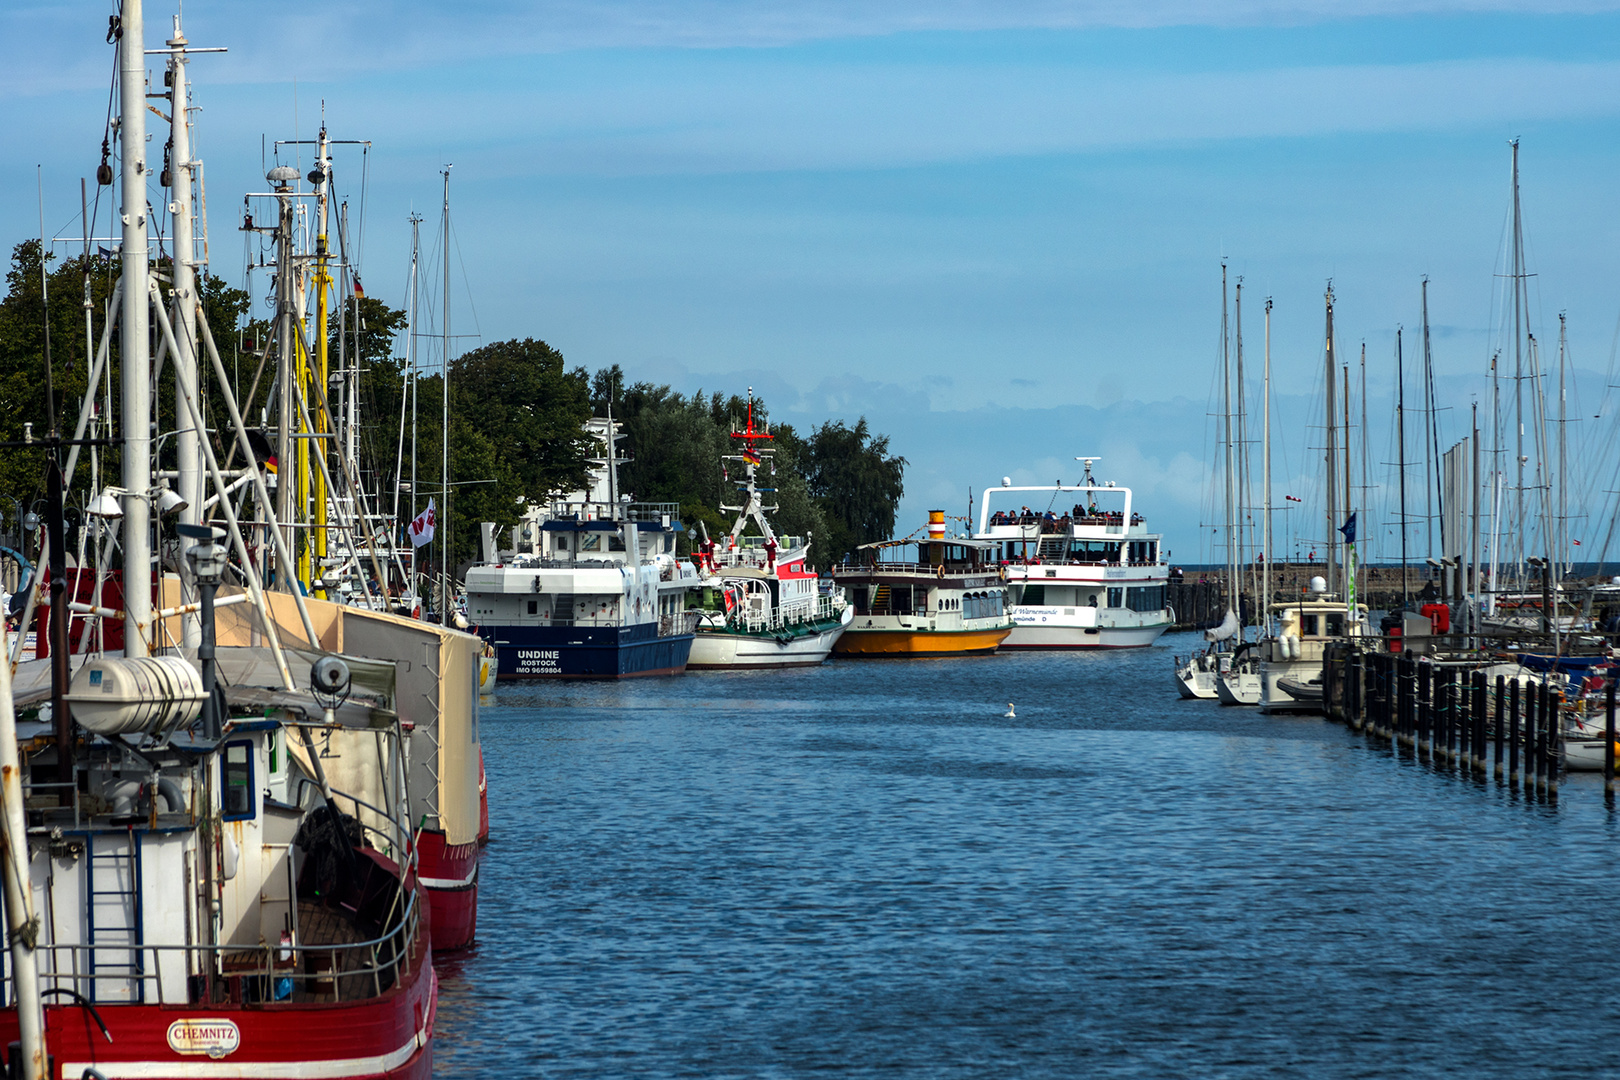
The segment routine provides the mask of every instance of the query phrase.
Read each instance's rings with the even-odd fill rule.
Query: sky
[[[1077,456],[1101,456],[1097,474],[1127,487],[1178,563],[1218,560],[1222,268],[1244,289],[1243,342],[1257,486],[1264,300],[1272,300],[1272,453],[1279,556],[1320,544],[1324,291],[1333,282],[1339,357],[1352,363],[1354,445],[1367,444],[1363,536],[1371,556],[1394,554],[1395,338],[1401,332],[1409,398],[1421,390],[1421,279],[1427,279],[1439,442],[1466,435],[1476,403],[1488,414],[1490,356],[1513,345],[1504,321],[1511,139],[1519,139],[1532,328],[1554,373],[1560,313],[1568,315],[1570,486],[1588,552],[1608,528],[1611,371],[1620,324],[1620,248],[1614,177],[1620,177],[1620,2],[938,0],[747,2],[720,0],[454,4],[337,2],[288,14],[259,5],[195,0],[183,13],[189,41],[230,51],[192,58],[198,152],[205,162],[212,271],[240,283],[249,252],[237,230],[245,191],[263,191],[277,140],[313,139],[323,115],[333,138],[371,141],[337,154],[337,189],[350,200],[356,254],[368,295],[405,306],[412,212],[421,214],[430,293],[437,294],[441,170],[450,163],[454,349],[515,337],[540,337],[589,370],[619,363],[632,381],[764,396],[774,420],[803,427],[865,417],[909,463],[897,532],[911,531],[936,507],[957,515],[986,484],[1074,482]],[[0,85],[8,159],[0,174],[0,235],[9,246],[40,232],[62,238],[80,236],[79,183],[98,163],[115,52],[104,40],[110,7],[27,0],[0,8]],[[147,48],[170,36],[173,8],[147,5]],[[1422,465],[1407,476],[1416,515]]]

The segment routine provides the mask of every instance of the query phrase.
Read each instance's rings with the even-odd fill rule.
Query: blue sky
[[[1427,274],[1445,441],[1461,434],[1501,330],[1500,270],[1508,199],[1508,139],[1520,137],[1535,328],[1550,348],[1566,311],[1581,415],[1574,438],[1610,441],[1604,392],[1620,308],[1615,177],[1620,175],[1620,3],[919,2],[428,4],[400,3],[337,3],[289,17],[241,3],[192,3],[185,24],[192,43],[232,49],[193,61],[216,272],[238,280],[244,251],[234,228],[242,191],[262,189],[262,141],[313,136],[323,106],[334,137],[373,140],[365,172],[362,269],[369,293],[402,304],[412,208],[433,238],[442,163],[451,162],[457,255],[454,327],[464,344],[532,334],[592,369],[618,362],[633,378],[730,393],[754,384],[783,421],[868,418],[910,462],[901,530],[1006,474],[1023,483],[1075,479],[1074,456],[1101,453],[1100,473],[1130,486],[1181,562],[1210,558],[1214,367],[1219,355],[1221,258],[1246,282],[1245,338],[1252,369],[1259,369],[1261,299],[1273,297],[1278,486],[1272,496],[1316,497],[1324,285],[1334,279],[1341,356],[1368,349],[1370,461],[1390,461],[1394,327],[1417,328],[1420,277]],[[0,173],[0,223],[9,244],[38,232],[35,163],[43,166],[47,232],[77,235],[78,178],[96,165],[112,62],[103,9],[37,1],[0,10],[0,81],[10,162]],[[339,157],[339,182],[360,209],[362,168]],[[167,36],[171,10],[148,6],[148,47]],[[1305,545],[1323,529],[1302,511],[1283,531]],[[1576,480],[1597,491],[1616,486],[1594,471]]]

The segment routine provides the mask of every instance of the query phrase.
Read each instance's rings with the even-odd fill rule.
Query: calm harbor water
[[[1600,778],[1575,777],[1554,807],[1393,755],[1319,718],[1277,718],[1174,697],[1169,656],[1194,644],[1181,635],[1151,649],[1105,656],[1011,655],[950,661],[844,662],[787,673],[713,674],[609,684],[504,685],[482,715],[494,835],[483,860],[478,948],[441,966],[438,1076],[659,1077],[1176,1077],[1594,1076],[1620,1071],[1620,959],[1610,905],[1620,894],[1615,821],[1603,807]]]

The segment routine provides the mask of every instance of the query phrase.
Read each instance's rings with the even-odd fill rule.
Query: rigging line
[[[450,224],[450,238],[455,248],[458,262],[460,264],[464,288],[467,294],[468,303],[473,319],[475,331],[474,335],[462,335],[482,340],[481,328],[464,260],[459,244],[459,240],[452,220]]]

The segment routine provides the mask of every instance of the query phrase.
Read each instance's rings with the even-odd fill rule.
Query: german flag
[[[357,274],[353,277],[353,293],[356,298],[364,298],[365,294],[360,280]]]

